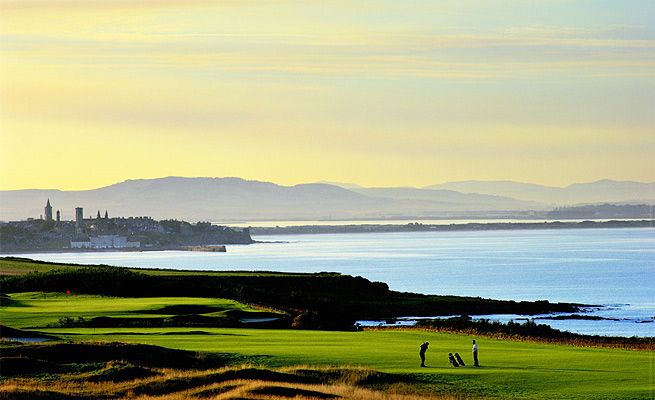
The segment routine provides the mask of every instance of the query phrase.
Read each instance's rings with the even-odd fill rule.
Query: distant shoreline
[[[437,224],[424,224],[415,222],[402,225],[394,224],[361,224],[339,225],[310,225],[263,227],[250,227],[251,235],[265,236],[284,235],[327,234],[383,233],[444,232],[511,230],[588,229],[643,228],[655,228],[655,220],[645,220],[622,220],[569,222],[553,221],[535,222],[459,223],[445,225]],[[187,251],[192,251],[182,246],[160,246],[156,247],[98,249],[73,249],[69,248],[55,249],[39,249],[3,250],[0,255],[55,253],[103,253],[128,252]],[[244,245],[260,243],[286,243],[254,240],[249,244],[232,244],[226,243],[225,245]],[[214,245],[223,245],[218,243]]]
[[[51,249],[42,249],[32,250],[28,249],[18,250],[4,250],[0,251],[0,257],[5,255],[9,256],[17,254],[41,254],[64,253],[106,253],[129,252],[134,253],[147,252],[170,251],[201,252],[226,253],[225,250],[211,250],[212,247],[221,247],[225,249],[225,245],[208,245],[206,246],[201,245],[197,246],[181,246],[159,247],[127,248],[100,248],[96,249],[92,248],[73,248]],[[257,243],[257,241],[252,241],[254,242],[239,244],[241,243],[229,244],[230,245],[247,245]],[[196,247],[199,249],[191,249]]]
[[[516,222],[478,223],[450,224],[446,225],[436,224],[409,223],[404,225],[392,224],[362,224],[340,225],[305,225],[277,227],[258,227],[254,226],[250,228],[251,235],[275,235],[345,233],[373,233],[396,232],[431,232],[499,230],[534,230],[559,229],[641,228],[655,228],[655,220],[644,219],[642,220],[622,220],[567,222],[557,221],[532,222],[528,223]]]

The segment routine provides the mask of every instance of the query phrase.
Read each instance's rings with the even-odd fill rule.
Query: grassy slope
[[[346,332],[234,329],[201,329],[208,333],[188,335],[190,328],[144,329],[81,329],[48,329],[43,331],[65,336],[74,340],[98,339],[153,344],[170,348],[202,351],[238,353],[247,356],[256,356],[271,367],[302,364],[319,365],[359,365],[390,373],[417,375],[433,390],[438,392],[506,398],[580,398],[585,399],[614,398],[653,398],[655,394],[655,356],[653,352],[587,348],[506,341],[479,338],[482,368],[451,368],[447,362],[448,352],[458,352],[470,363],[470,336],[438,333],[417,330]],[[137,315],[142,311],[173,304],[207,304],[219,307],[244,307],[231,300],[183,298],[155,298],[127,299],[92,296],[67,296],[48,293],[44,302],[43,294],[11,294],[18,303],[0,309],[0,321],[13,327],[41,326],[62,316]],[[427,369],[418,368],[418,344],[430,340]]]
[[[27,259],[8,257],[0,257],[0,275],[5,275],[9,276],[22,275],[33,272],[46,272],[57,269],[66,268],[85,268],[89,265],[55,263],[38,261]],[[304,275],[301,273],[271,272],[259,271],[255,272],[241,271],[196,271],[163,269],[137,268],[129,268],[130,270],[150,275],[168,276],[183,275],[233,276],[291,276]]]
[[[238,311],[248,313],[254,313],[262,311],[233,300],[185,297],[128,298],[110,297],[91,295],[74,295],[70,296],[60,293],[29,292],[25,293],[12,294],[10,306],[1,307],[0,322],[6,325],[18,328],[41,327],[52,324],[65,317],[78,318],[76,317],[90,318],[98,316],[133,318],[145,318],[164,317],[176,315],[166,311],[156,312],[162,308],[168,306],[205,306],[212,309],[202,315],[221,317],[228,312]]]
[[[21,259],[0,258],[0,283],[8,293],[38,291],[64,292],[69,289],[81,293],[131,297],[176,295],[191,297],[225,297],[285,310],[296,316],[298,310],[310,310],[316,313],[313,318],[305,318],[302,323],[327,329],[344,328],[351,325],[356,319],[375,319],[414,315],[422,316],[472,314],[535,314],[553,312],[572,312],[576,310],[576,305],[564,303],[551,303],[547,301],[519,302],[467,297],[425,295],[390,291],[385,283],[369,281],[363,278],[333,273],[305,274],[295,274],[268,272],[233,272],[209,273],[198,271],[145,270],[141,272],[127,268],[100,266],[83,267],[74,265],[48,264]],[[27,275],[27,271],[49,268],[53,270]]]
[[[206,334],[183,334],[196,328],[112,328],[66,328],[41,330],[75,340],[100,339],[152,344],[169,348],[224,353],[234,353],[263,360],[270,367],[304,364],[317,365],[356,365],[396,374],[420,374],[422,380],[437,392],[498,397],[537,398],[647,398],[653,395],[653,380],[654,352],[588,348],[507,341],[479,338],[482,368],[452,368],[447,361],[448,352],[458,352],[470,363],[470,336],[415,330],[345,332],[245,329],[202,329]],[[226,309],[249,310],[247,306],[230,300],[199,298],[123,298],[92,296],[69,296],[58,294],[22,293],[11,295],[11,305],[0,308],[0,319],[4,324],[15,327],[43,326],[63,316],[150,316],[147,311],[171,305],[206,305]],[[418,368],[418,345],[427,339],[431,344],[428,354],[428,369]]]
[[[280,400],[301,397],[306,400],[321,400],[337,398],[346,398],[352,400],[429,400],[423,393],[419,396],[407,395],[407,387],[405,383],[398,385],[397,376],[358,368],[309,368],[305,366],[278,369],[254,368],[246,365],[226,368],[211,364],[221,363],[220,358],[207,365],[203,356],[207,353],[182,354],[178,351],[149,346],[147,350],[157,353],[167,352],[156,360],[175,359],[177,363],[175,368],[151,363],[146,366],[136,365],[122,359],[122,355],[134,360],[133,354],[145,351],[144,345],[136,345],[92,343],[86,345],[87,353],[104,353],[102,357],[91,359],[79,359],[75,366],[40,359],[53,360],[53,354],[68,350],[69,345],[63,344],[12,347],[6,349],[25,356],[6,359],[1,372],[13,367],[12,377],[0,380],[0,399],[66,399],[89,400],[127,398],[170,400],[194,399],[233,400],[239,399]],[[200,369],[184,367],[179,362],[206,365]],[[39,377],[44,371],[48,371],[46,380]],[[118,355],[106,357],[109,351]],[[32,371],[32,378],[23,377]],[[428,397],[443,400],[447,397]]]
[[[536,398],[585,398],[589,399],[610,398],[648,398],[653,396],[653,367],[655,361],[653,352],[573,347],[560,345],[550,345],[479,338],[481,368],[452,368],[447,361],[448,352],[459,352],[465,360],[471,362],[469,336],[412,330],[346,332],[234,329],[202,329],[207,333],[202,335],[184,335],[190,330],[182,328],[158,329],[49,329],[44,332],[66,336],[74,340],[107,339],[138,343],[153,344],[170,348],[203,351],[237,353],[247,356],[264,356],[265,363],[272,367],[298,364],[363,366],[386,372],[404,374],[417,374],[437,392],[497,397]],[[418,345],[425,340],[430,342],[426,369],[418,367]]]
[[[25,260],[17,258],[4,258],[0,258],[0,275],[21,275],[33,272],[46,272],[63,266],[59,264],[41,262],[36,262],[33,260]],[[66,265],[69,267],[74,268],[80,268],[81,266]]]

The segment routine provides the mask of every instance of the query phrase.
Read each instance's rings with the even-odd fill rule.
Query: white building
[[[91,236],[89,241],[70,241],[70,248],[86,249],[84,248],[93,249],[110,249],[133,248],[140,248],[140,242],[128,242],[126,236],[112,235],[100,235],[98,236]]]

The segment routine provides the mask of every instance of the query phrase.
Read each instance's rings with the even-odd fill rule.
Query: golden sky
[[[290,184],[325,180],[357,183],[367,186],[420,186],[456,180],[514,180],[562,186],[602,178],[655,181],[655,1],[556,0],[540,1],[254,1],[0,0],[0,189],[48,188],[91,189],[128,179],[170,176],[232,176]]]

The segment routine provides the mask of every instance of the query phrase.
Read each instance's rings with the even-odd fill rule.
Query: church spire
[[[52,221],[52,208],[50,202],[48,197],[48,199],[46,205],[44,209],[45,213],[45,220],[48,221]]]

